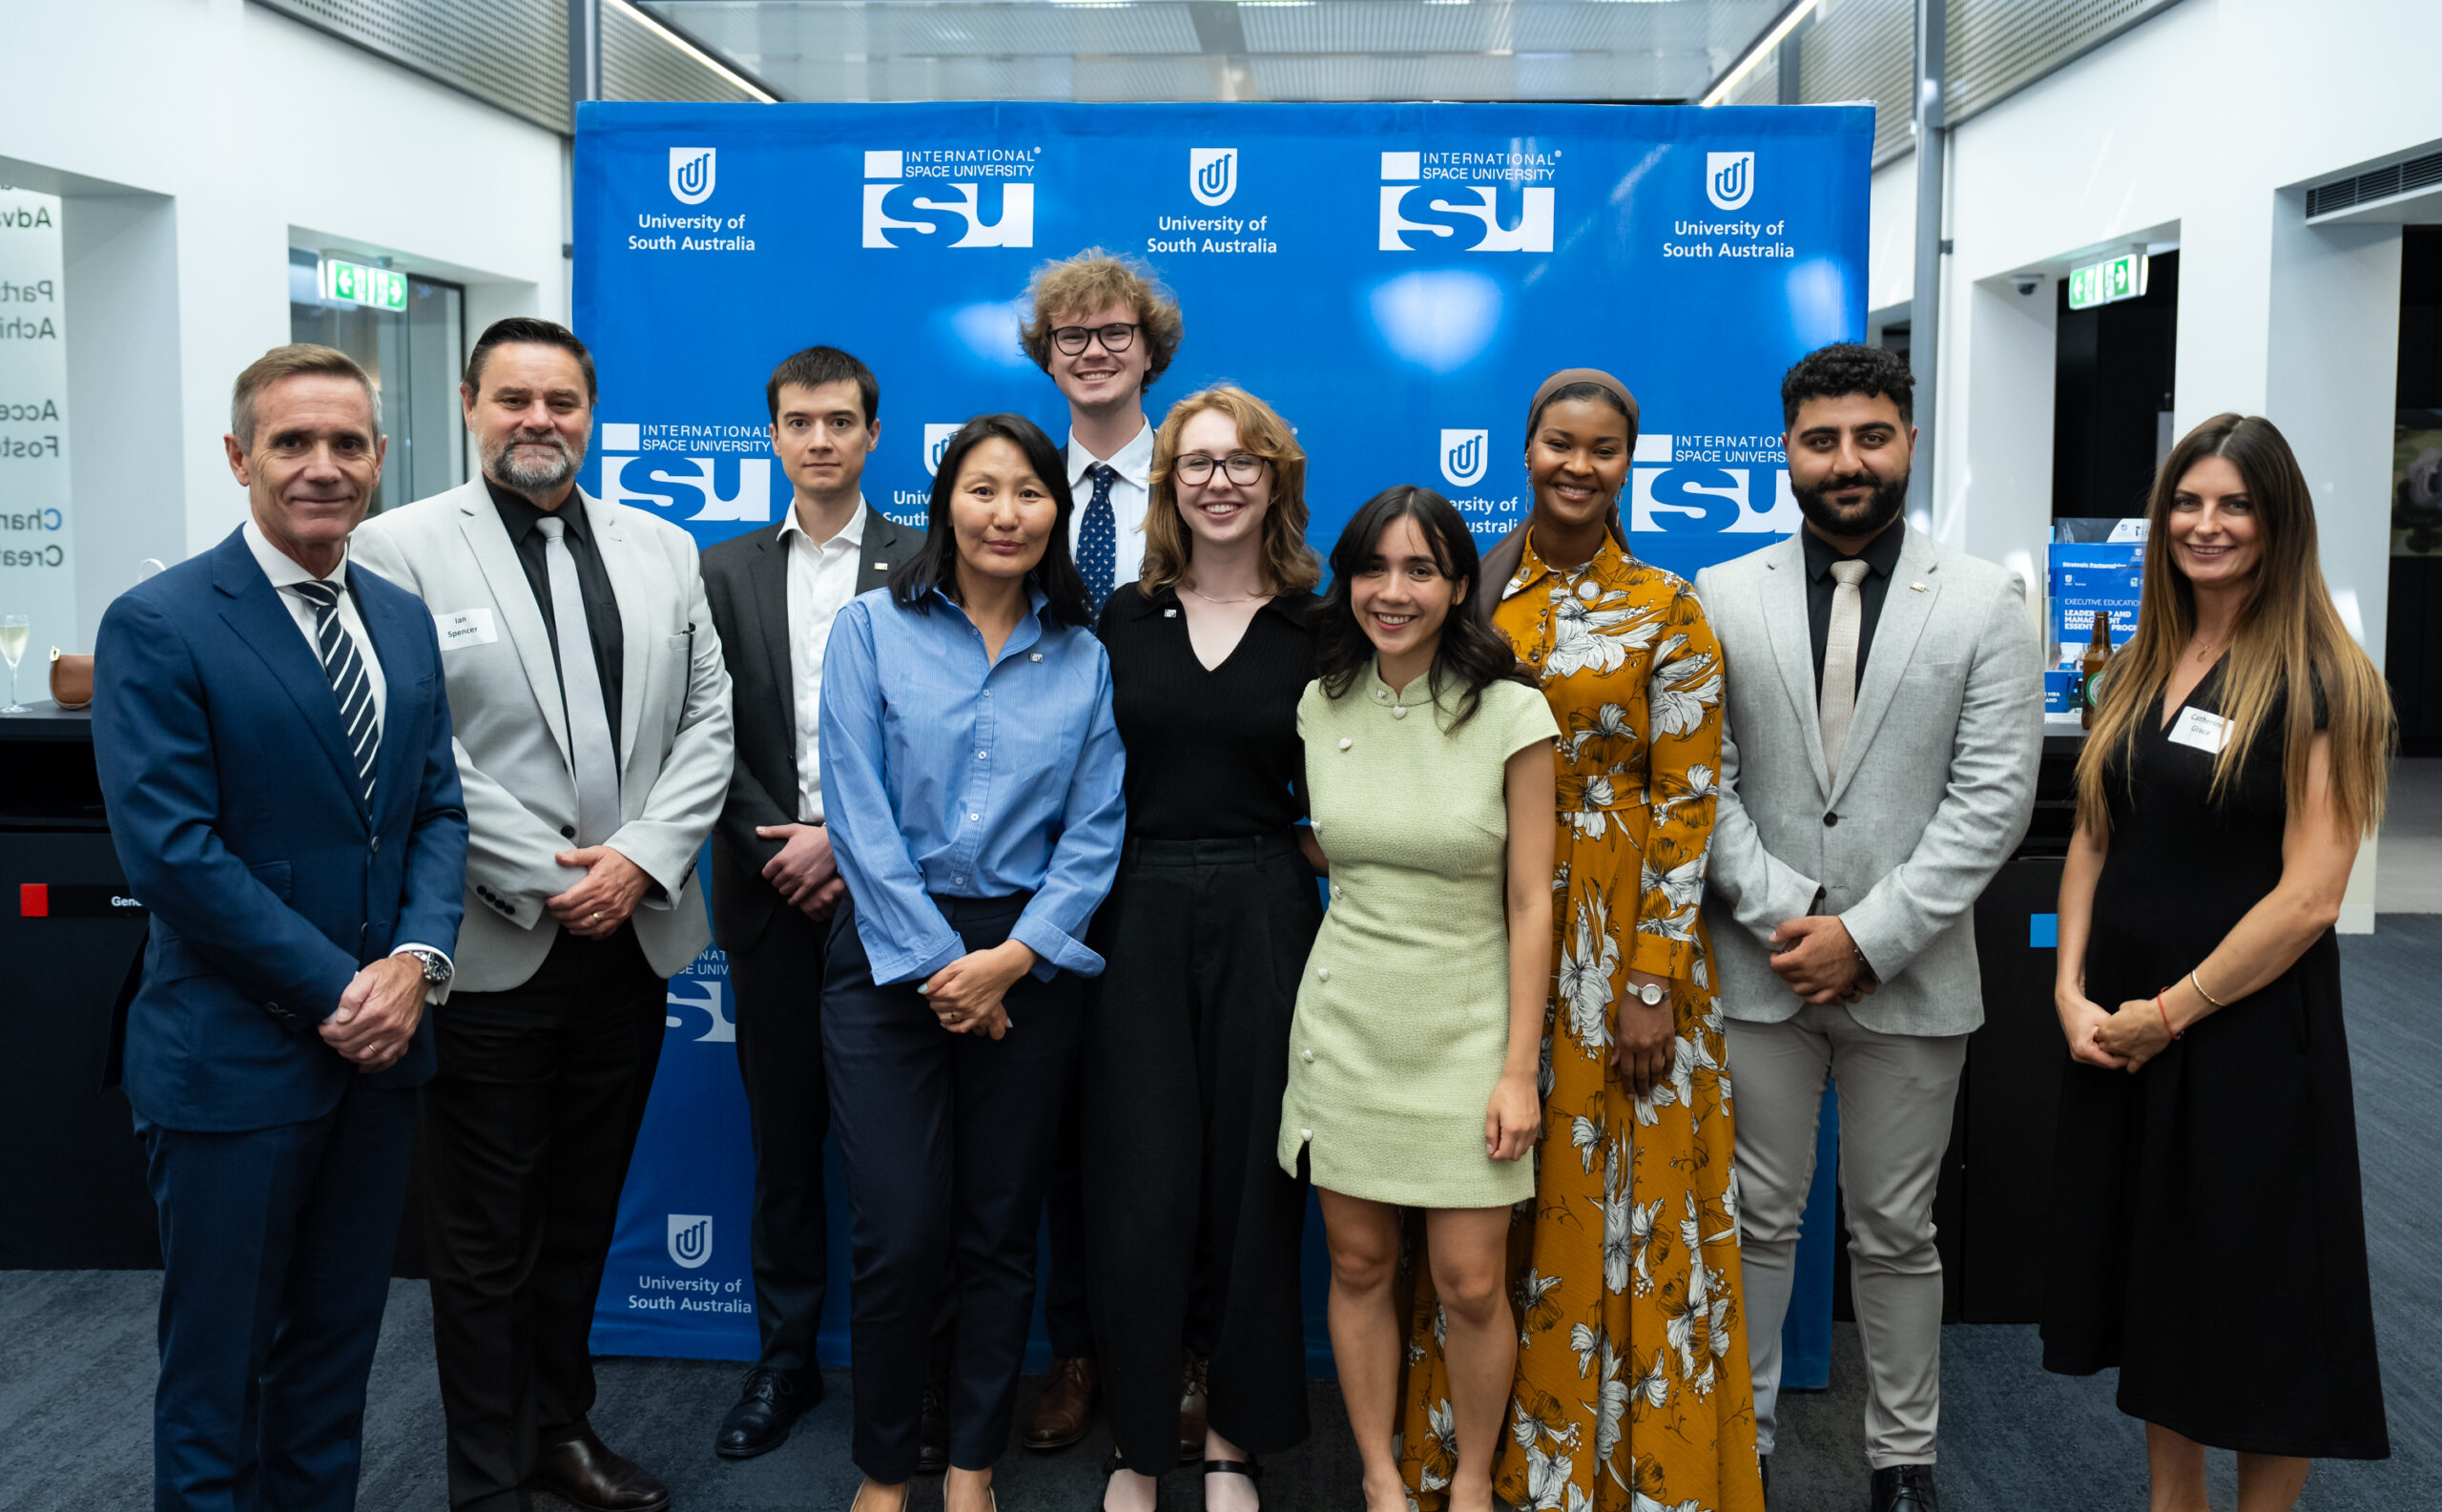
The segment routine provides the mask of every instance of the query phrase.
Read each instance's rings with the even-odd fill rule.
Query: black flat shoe
[[[1263,1476],[1263,1468],[1259,1461],[1252,1457],[1244,1460],[1230,1460],[1207,1459],[1202,1461],[1203,1474],[1232,1474],[1245,1476],[1259,1488]]]
[[[716,1432],[715,1455],[732,1460],[752,1459],[783,1444],[796,1419],[820,1399],[822,1388],[819,1373],[809,1372],[802,1375],[758,1366],[748,1373],[740,1399],[729,1410]]]

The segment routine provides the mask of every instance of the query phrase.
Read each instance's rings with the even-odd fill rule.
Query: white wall
[[[396,257],[398,267],[468,281],[469,338],[481,319],[518,312],[567,319],[566,148],[558,136],[242,0],[113,0],[110,4],[10,6],[8,87],[0,90],[0,179],[68,196],[69,300],[82,320],[71,336],[71,432],[79,519],[81,614],[86,645],[111,592],[130,582],[140,555],[176,559],[211,546],[243,518],[244,501],[219,455],[231,381],[249,361],[290,338],[286,258],[293,227]]]
[[[2031,269],[2056,276],[2090,252],[2170,239],[2181,247],[2175,423],[2180,431],[2221,410],[2268,414],[2289,438],[2315,490],[2325,570],[2337,597],[2355,604],[2364,645],[2380,663],[2387,599],[2390,437],[2396,358],[2400,234],[2397,226],[2306,227],[2299,187],[2442,138],[2442,93],[2432,85],[2432,41],[2442,32],[2431,0],[2321,0],[2306,17],[2293,0],[2187,0],[1952,133],[1940,394],[1936,531],[1987,559],[2041,562],[2050,508],[2051,284],[2019,300],[2009,276]],[[1881,308],[1912,298],[1913,155],[1875,175],[1872,302]],[[2370,846],[2352,887],[2343,927],[2372,927]]]

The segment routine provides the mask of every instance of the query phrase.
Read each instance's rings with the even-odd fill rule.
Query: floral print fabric
[[[1530,1512],[1763,1512],[1740,1290],[1730,1083],[1701,903],[1720,763],[1723,672],[1720,650],[1687,582],[1631,558],[1607,537],[1594,560],[1574,573],[1542,564],[1530,541],[1493,617],[1542,685],[1560,728],[1554,982],[1541,1061],[1544,1116],[1534,1201],[1520,1206],[1511,1232],[1511,1282],[1521,1332],[1518,1372],[1494,1477],[1497,1497]],[[1401,1464],[1418,1505],[1440,1506],[1457,1459],[1438,1303],[1418,1253],[1402,1407]],[[1669,978],[1675,1034],[1668,1077],[1645,1099],[1631,1097],[1612,1062],[1614,1012],[1633,969]]]

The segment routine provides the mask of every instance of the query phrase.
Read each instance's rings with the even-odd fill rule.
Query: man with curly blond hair
[[[1026,354],[1051,378],[1069,404],[1070,430],[1066,452],[1071,490],[1079,502],[1070,518],[1071,545],[1096,617],[1114,586],[1136,579],[1143,555],[1143,520],[1149,502],[1153,433],[1143,405],[1144,392],[1169,366],[1180,343],[1184,324],[1176,300],[1145,264],[1094,247],[1038,269],[1028,288],[1028,313],[1020,336]]]
[[[1176,300],[1146,264],[1092,246],[1067,259],[1040,266],[1030,282],[1020,343],[1068,402],[1070,425],[1066,457],[1075,507],[1069,515],[1070,546],[1097,622],[1114,587],[1139,578],[1155,435],[1144,410],[1144,391],[1170,365],[1184,326]],[[1073,1086],[1066,1102],[1045,1196],[1050,1253],[1042,1281],[1046,1329],[1055,1357],[1052,1374],[1024,1428],[1029,1449],[1053,1450],[1077,1442],[1090,1428],[1098,1383],[1087,1303],[1077,1107]],[[1182,1441],[1201,1450],[1205,1429],[1200,1393],[1182,1393]]]

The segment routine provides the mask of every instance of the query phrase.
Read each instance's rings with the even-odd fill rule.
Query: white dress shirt
[[[1113,589],[1139,581],[1145,546],[1144,524],[1149,501],[1149,476],[1153,451],[1154,429],[1149,420],[1132,440],[1106,461],[1117,472],[1110,493],[1115,528]],[[1072,427],[1067,446],[1067,459],[1073,504],[1069,528],[1072,559],[1078,549],[1086,514],[1094,490],[1087,472],[1104,462],[1076,441]]]
[[[847,522],[830,540],[817,545],[799,522],[794,506],[788,510],[779,534],[789,552],[787,604],[791,649],[795,738],[799,782],[797,810],[800,823],[819,823],[824,820],[818,738],[822,666],[833,621],[856,594],[859,552],[869,511],[861,497]]]
[[[345,554],[328,576],[320,578],[270,543],[257,522],[250,518],[242,527],[242,537],[305,640],[319,670],[321,665],[317,609],[301,595],[288,590],[292,586],[314,581],[327,582],[339,590],[336,611],[343,630],[351,636],[369,685],[377,729],[386,718],[386,677],[351,592],[347,590]],[[429,950],[448,963],[448,953],[429,944],[409,942],[399,945],[390,953],[395,956],[410,949]],[[446,983],[427,985],[426,1002],[439,1002],[445,994]]]

